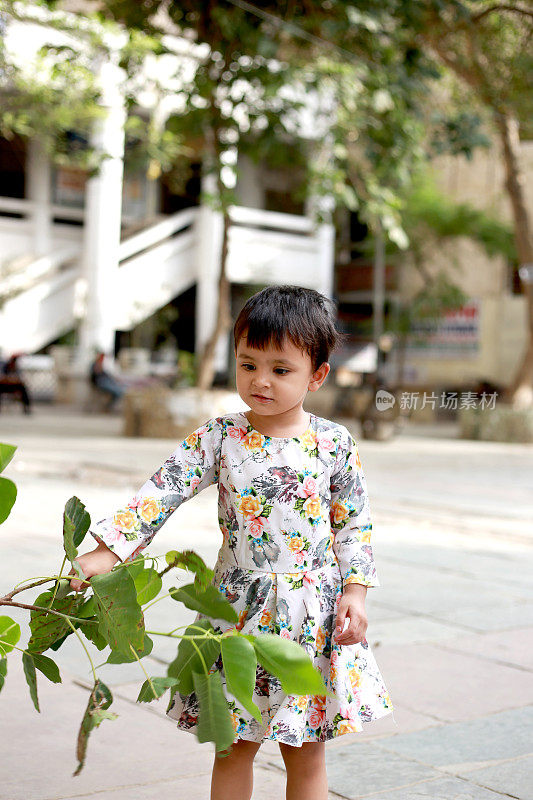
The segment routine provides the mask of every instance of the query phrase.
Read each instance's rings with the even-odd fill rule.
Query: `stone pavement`
[[[533,800],[533,529],[533,462],[531,445],[458,441],[451,426],[441,429],[408,428],[393,442],[377,443],[357,438],[369,488],[374,521],[373,544],[381,586],[368,589],[369,641],[394,703],[394,714],[366,725],[363,733],[342,736],[327,745],[330,798],[371,798],[377,800],[496,800],[509,797]],[[105,721],[90,736],[85,769],[74,778],[76,738],[91,679],[88,659],[73,635],[55,655],[64,685],[53,684],[37,673],[41,713],[34,711],[17,654],[8,656],[8,675],[0,697],[0,800],[167,800],[208,798],[213,747],[177,730],[173,721],[164,716],[168,695],[151,704],[134,703],[144,677],[137,664],[106,666],[98,672],[113,691],[117,721]],[[122,439],[119,418],[88,417],[38,406],[34,416],[25,419],[12,408],[0,416],[0,439],[20,447],[7,473],[16,481],[20,493],[11,516],[0,528],[0,594],[22,579],[56,573],[62,561],[61,518],[65,500],[76,494],[98,520],[131,494],[174,449],[170,440]],[[192,546],[213,564],[220,541],[216,521],[216,491],[213,486],[180,508],[146,551],[159,556],[172,547]],[[277,745],[267,741],[256,759],[254,800],[275,800],[284,798],[284,774]],[[162,601],[146,611],[146,629],[164,631],[188,621],[193,614],[172,601]],[[153,655],[142,660],[151,675],[163,675],[177,647],[168,639],[157,637]],[[26,610],[0,608],[25,625],[21,648],[27,642]],[[107,657],[86,642],[96,665]],[[27,603],[36,597],[37,589],[18,596]],[[80,550],[93,549],[91,536]]]

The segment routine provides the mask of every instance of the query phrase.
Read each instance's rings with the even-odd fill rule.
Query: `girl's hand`
[[[95,550],[77,557],[77,560],[85,577],[89,578],[95,575],[106,573],[112,570],[115,564],[120,561],[119,557],[102,542],[98,544]],[[80,580],[77,576],[74,567],[70,570],[69,575],[76,575],[76,577],[70,581],[70,587],[77,591],[83,591],[91,585],[88,582]]]
[[[367,587],[362,584],[346,584],[338,607],[336,622],[335,634],[336,642],[341,645],[350,645],[358,643],[365,639],[365,635],[368,625],[368,621],[364,605],[366,595]],[[349,618],[349,625],[343,633],[343,630],[346,618]]]

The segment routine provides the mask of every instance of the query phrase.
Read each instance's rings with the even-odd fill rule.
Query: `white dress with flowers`
[[[90,532],[114,551],[121,560],[131,560],[150,543],[156,533],[180,504],[211,484],[218,484],[219,523],[223,538],[214,572],[214,583],[234,607],[239,617],[236,627],[245,634],[272,633],[297,641],[308,653],[334,697],[285,695],[278,680],[258,665],[253,699],[262,713],[260,725],[227,690],[220,656],[211,669],[220,671],[237,738],[260,742],[267,738],[297,746],[305,742],[325,741],[343,733],[362,731],[363,724],[392,713],[392,702],[368,642],[340,646],[335,639],[335,618],[344,583],[356,582],[370,587],[379,586],[370,540],[372,528],[367,490],[356,443],[346,427],[311,413],[309,428],[300,437],[267,437],[253,428],[242,411],[211,419],[188,436],[144,485],[126,507],[93,526]],[[183,730],[196,731],[198,704],[195,694],[183,695],[175,692],[166,712]],[[230,622],[215,620],[217,632],[233,627]]]

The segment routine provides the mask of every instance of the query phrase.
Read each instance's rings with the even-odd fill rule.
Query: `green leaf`
[[[92,713],[93,720],[94,722],[94,726],[99,726],[104,719],[114,720],[118,718],[118,714],[114,712],[109,711],[102,709],[95,709]]]
[[[58,666],[52,659],[44,655],[36,653],[26,653],[33,661],[35,668],[39,670],[49,680],[54,683],[58,683],[62,682]]]
[[[202,660],[191,640],[182,639],[179,645],[176,658],[169,665],[167,669],[167,676],[179,678],[178,691],[186,696],[194,691],[192,673],[203,669]],[[205,639],[200,638],[193,640],[200,651],[208,669],[210,668],[220,653],[220,641],[206,637]],[[186,629],[184,636],[201,635],[200,628],[206,631],[215,632],[209,620],[202,619],[197,621]]]
[[[260,711],[252,698],[255,685],[257,661],[253,645],[242,636],[232,635],[221,639],[221,647],[223,664],[228,690],[239,702],[258,722],[263,723]]]
[[[198,741],[202,743],[209,741],[214,742],[217,751],[226,749],[232,745],[235,737],[235,733],[221,682],[220,672],[209,674],[194,672],[193,676],[194,690],[199,703],[199,710],[197,734]]]
[[[16,645],[20,638],[21,632],[19,624],[11,618],[7,616],[0,616],[0,655],[4,656],[13,649],[14,645]]]
[[[60,599],[65,597],[74,591],[70,585],[70,581],[72,580],[72,576],[68,578],[62,578],[57,581],[59,585],[56,593],[56,597]],[[56,584],[53,585],[52,589],[54,589]]]
[[[168,565],[188,570],[195,573],[195,584],[201,586],[205,586],[209,584],[213,577],[213,571],[208,567],[200,556],[192,550],[180,551],[173,550],[166,553],[165,557]]]
[[[277,635],[271,634],[261,634],[254,638],[253,644],[258,660],[266,670],[278,678],[284,691],[288,694],[307,695],[330,695],[319,672],[315,668],[306,651],[296,642],[284,639]]]
[[[0,524],[6,520],[15,502],[17,494],[17,489],[13,481],[3,477],[0,477]]]
[[[67,620],[57,615],[44,610],[30,610],[30,625],[31,635],[27,645],[27,651],[41,653],[60,640],[64,639],[72,630]],[[84,603],[83,595],[77,594],[67,596],[61,599],[55,598],[53,603],[52,608],[64,614],[72,616],[78,616],[78,610]],[[33,605],[49,608],[53,597],[53,590],[47,590],[39,595]]]
[[[17,447],[9,444],[4,443],[0,443],[0,472],[2,472],[12,459]]]
[[[145,568],[145,561],[144,557],[137,556],[133,562],[127,562],[125,567],[128,571],[132,578],[135,580],[139,574],[143,572]]]
[[[90,694],[87,706],[83,717],[78,735],[77,746],[77,756],[79,764],[72,776],[78,775],[81,771],[85,761],[88,738],[92,729],[102,721],[103,717],[99,712],[108,708],[112,702],[112,694],[108,687],[99,679],[97,679]]]
[[[0,659],[0,692],[3,687],[7,673],[7,657],[6,659],[5,657]]]
[[[229,622],[238,622],[238,616],[235,610],[229,602],[224,598],[219,590],[214,585],[208,585],[202,590],[197,587],[192,583],[182,587],[172,587],[169,591],[170,595],[173,599],[184,603],[187,608],[198,611],[203,614],[215,619],[223,619]]]
[[[130,642],[137,651],[143,647],[145,630],[143,613],[137,601],[137,594],[134,582],[126,569],[116,570],[90,578],[90,584],[94,592],[95,609],[99,622],[99,631],[106,639],[112,650],[121,652],[129,656],[131,652],[129,647]]]
[[[121,663],[130,663],[137,660],[135,656],[130,649],[129,654],[123,653],[120,651],[112,651],[107,659],[106,663],[118,664]],[[140,659],[150,654],[153,648],[153,641],[145,632],[143,646],[140,650],[136,650],[137,656]]]
[[[26,680],[35,709],[40,713],[39,701],[38,703],[37,687],[35,666],[32,658],[27,652],[23,652],[22,657],[23,667]]]
[[[100,652],[108,645],[106,638],[101,633],[99,629],[99,624],[98,617],[95,615],[96,607],[94,596],[87,598],[82,606],[78,611],[77,616],[86,620],[86,622],[73,622],[74,628],[79,628],[85,637],[95,645]]]
[[[83,540],[90,525],[90,515],[85,509],[84,504],[75,496],[69,499],[65,506],[63,517],[63,538],[64,548],[69,561],[74,561],[77,555],[77,549]]]
[[[140,605],[144,605],[157,596],[161,590],[162,586],[162,579],[156,570],[152,568],[144,569],[134,576],[134,581],[137,594],[137,600]]]
[[[68,637],[73,634],[72,628],[68,630],[60,639],[58,639],[49,646],[49,649],[57,651]],[[76,623],[72,624],[76,627]]]
[[[171,677],[153,677],[143,683],[136,702],[149,702],[160,697],[165,691],[178,683],[178,679]]]
[[[58,666],[53,660],[41,654],[24,651],[22,654],[23,667],[31,698],[37,711],[40,711],[37,692],[36,667],[40,671],[52,682],[57,683],[61,682],[61,679]]]

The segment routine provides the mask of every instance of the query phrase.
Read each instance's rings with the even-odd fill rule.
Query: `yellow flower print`
[[[292,536],[288,541],[287,545],[291,552],[295,553],[301,551],[305,543],[303,538],[299,536]]]
[[[113,519],[115,525],[123,532],[132,532],[136,529],[137,517],[135,513],[130,509],[117,512]]]
[[[330,668],[330,678],[332,682],[332,683],[336,681],[337,675],[337,671],[336,667],[332,666]]]
[[[341,720],[338,725],[337,730],[338,734],[343,734],[351,732],[357,732],[358,729],[355,723],[349,720]]]
[[[316,437],[313,431],[307,431],[301,438],[300,440],[304,446],[312,447],[316,447]]]
[[[257,431],[250,431],[243,439],[243,443],[246,448],[251,449],[261,449],[264,444],[264,436]]]
[[[150,523],[154,521],[159,516],[161,509],[160,501],[152,497],[148,497],[143,500],[138,510],[139,515],[145,522]]]
[[[355,668],[351,668],[348,672],[352,688],[353,690],[359,686],[361,678],[360,672]]]
[[[305,710],[307,707],[309,703],[310,697],[307,695],[302,695],[297,698],[296,703],[296,707],[299,709]]]
[[[196,433],[191,433],[190,435],[186,437],[185,441],[188,446],[188,447],[193,448],[197,445],[198,439],[198,434]]]
[[[254,518],[260,516],[263,506],[258,498],[252,495],[246,495],[241,498],[239,509],[244,516],[248,518]]]
[[[325,710],[326,704],[326,696],[316,696],[316,695],[312,697],[312,703],[313,707],[319,710]]]
[[[236,623],[235,627],[237,630],[241,630],[244,625],[248,611],[248,609],[246,608],[240,612],[237,624]]]
[[[362,531],[360,540],[364,542],[370,542],[371,540],[371,532],[370,527],[369,529]]]
[[[325,637],[323,629],[320,627],[318,630],[317,634],[316,641],[317,650],[321,653],[325,645]]]
[[[320,503],[320,499],[318,495],[314,495],[309,497],[303,505],[303,508],[307,516],[312,519],[316,519],[321,517],[322,511]]]
[[[239,725],[239,718],[236,712],[235,711],[231,711],[231,719],[233,728],[235,732],[236,732]]]
[[[349,512],[346,506],[342,503],[338,501],[335,501],[332,506],[331,509],[333,516],[333,520],[335,524],[343,523],[348,517]]]
[[[265,610],[262,614],[260,620],[260,624],[266,626],[270,624],[272,620],[272,616],[270,612]]]

